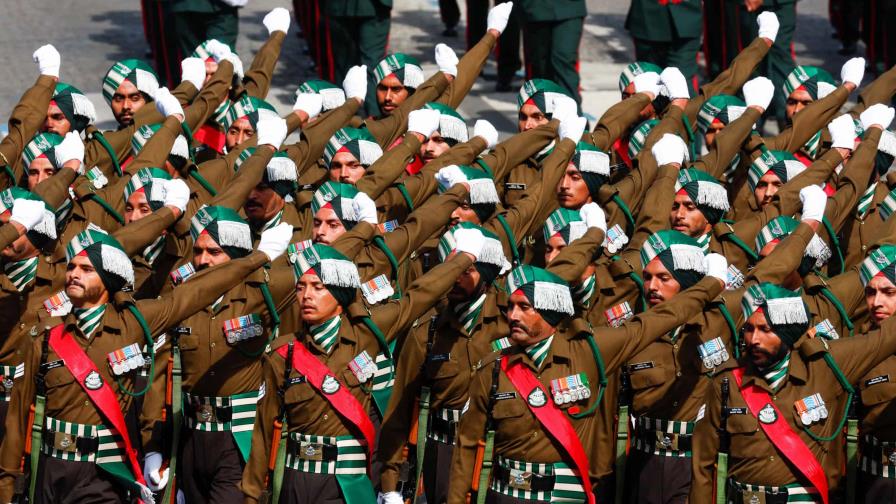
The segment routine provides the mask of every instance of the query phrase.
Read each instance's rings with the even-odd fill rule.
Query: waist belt
[[[438,442],[453,445],[456,439],[457,425],[464,410],[458,409],[453,409],[443,408],[436,411],[430,416],[428,438]]]
[[[519,499],[547,501],[553,503],[580,503],[585,502],[586,498],[581,482],[572,468],[563,462],[553,463],[533,463],[513,460],[498,456],[489,488],[494,492]]]
[[[249,431],[253,430],[256,413],[257,402],[264,392],[263,390],[222,397],[205,397],[184,393],[184,416],[186,426],[195,430],[213,432],[234,431]]]
[[[692,437],[696,422],[689,422],[655,419],[639,415],[636,420],[634,436],[634,447],[640,451],[656,455],[674,457],[691,457]]]
[[[791,484],[780,486],[766,486],[741,483],[729,478],[727,504],[741,504],[754,502],[768,504],[780,504],[802,502],[817,502],[821,499],[815,487],[807,487],[797,484]]]
[[[367,464],[365,451],[365,447],[353,436],[340,436],[336,437],[309,435],[293,432],[288,437],[285,464],[287,468],[303,472],[334,475],[345,474],[366,475]]]
[[[63,460],[79,462],[91,462],[99,464],[125,463],[124,452],[121,446],[122,442],[120,437],[116,436],[104,425],[79,424],[58,420],[51,417],[46,417],[44,431],[41,444],[41,452],[49,456]]]
[[[24,362],[16,366],[0,365],[0,401],[9,402],[11,398],[11,393],[14,385],[14,381],[24,376]]]
[[[862,471],[872,475],[887,478],[896,478],[896,442],[882,441],[871,435],[865,435],[862,440],[861,457],[859,466]]]

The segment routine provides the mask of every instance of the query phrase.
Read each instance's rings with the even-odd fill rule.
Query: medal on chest
[[[559,405],[570,403],[589,398],[591,394],[589,382],[587,376],[583,373],[578,373],[562,378],[551,380],[551,393],[556,404]]]
[[[633,311],[628,302],[624,302],[605,311],[604,313],[610,327],[616,328],[622,325],[626,321],[634,316]]]
[[[828,412],[825,404],[819,393],[815,393],[794,403],[796,410],[800,417],[802,423],[807,426],[813,423],[828,418]]]
[[[759,411],[758,418],[760,422],[767,424],[773,423],[777,421],[777,413],[773,406],[769,402]]]
[[[263,329],[260,316],[253,313],[253,314],[241,316],[240,317],[228,320],[223,323],[223,330],[228,343],[233,344],[251,338],[262,335]]]
[[[366,301],[370,304],[375,304],[387,299],[394,295],[394,290],[388,278],[385,274],[377,276],[361,285],[361,289]]]
[[[744,282],[745,278],[742,272],[734,265],[729,265],[727,272],[727,276],[726,287],[727,290],[734,290],[742,287]]]
[[[400,226],[397,220],[391,220],[386,222],[378,224],[377,226],[380,231],[384,233],[392,232]]]
[[[114,351],[108,354],[108,359],[114,375],[121,375],[127,372],[143,367],[145,363],[145,360],[138,344],[135,343]]]
[[[829,340],[839,339],[839,335],[829,319],[825,319],[813,327],[809,329],[809,334],[813,337],[819,336]]]
[[[713,369],[729,359],[729,354],[721,338],[719,337],[702,344],[698,347],[699,354],[705,368],[709,369]]]
[[[171,280],[175,286],[179,285],[185,281],[195,273],[195,270],[190,262],[179,267],[170,273]]]
[[[72,305],[68,296],[64,291],[60,291],[43,302],[44,307],[48,314],[53,317],[59,317],[67,315],[72,310]]]
[[[354,358],[348,365],[350,369],[356,377],[360,383],[364,383],[370,380],[374,375],[377,369],[376,365],[369,355],[365,350]]]
[[[628,243],[629,239],[619,224],[617,224],[607,230],[605,247],[611,254],[620,251]]]

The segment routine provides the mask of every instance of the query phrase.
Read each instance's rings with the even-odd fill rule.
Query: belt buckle
[[[217,422],[217,418],[215,413],[215,409],[214,405],[208,404],[200,404],[196,412],[197,419],[203,422]]]
[[[766,504],[766,493],[763,491],[758,491],[744,490],[741,492],[743,504]]]
[[[892,466],[896,465],[896,446],[884,446],[881,450],[881,464],[885,466]]]
[[[61,432],[54,432],[53,447],[57,450],[65,452],[77,452],[77,441],[78,437],[72,434]]]
[[[508,485],[511,488],[527,491],[531,490],[532,485],[533,473],[528,471],[524,471],[516,469],[509,469],[510,475]]]
[[[0,392],[11,392],[14,385],[14,382],[12,378],[5,376],[0,381]]]
[[[316,443],[300,441],[299,458],[303,460],[316,461],[323,461],[323,453],[324,445],[321,443]]]
[[[679,438],[678,434],[655,431],[655,449],[677,451],[679,444]]]

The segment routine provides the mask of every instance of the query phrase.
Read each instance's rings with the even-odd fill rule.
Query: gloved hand
[[[688,86],[686,78],[678,68],[674,67],[666,67],[659,76],[662,83],[667,88],[669,99],[688,99],[690,98]]]
[[[78,133],[70,130],[64,137],[61,143],[54,148],[54,151],[57,161],[63,164],[72,160],[77,160],[83,162],[85,151],[84,145],[82,140]]]
[[[655,98],[659,93],[660,75],[655,72],[646,72],[635,76],[633,80],[635,93],[646,93],[650,94]]]
[[[764,110],[767,109],[774,95],[774,86],[771,80],[765,77],[757,77],[744,84],[743,89],[745,100],[747,106],[756,106]]]
[[[687,154],[687,148],[683,140],[677,135],[667,133],[655,143],[651,151],[659,167],[671,163],[683,163]]]
[[[164,206],[168,206],[177,208],[182,212],[184,212],[190,197],[190,190],[186,183],[179,178],[164,181],[165,198],[164,196]]]
[[[586,127],[587,123],[587,119],[584,117],[579,117],[573,114],[573,116],[561,119],[558,130],[558,134],[561,139],[569,139],[575,143],[579,142]]]
[[[879,125],[885,130],[888,128],[894,117],[894,108],[883,104],[873,104],[860,114],[860,119],[863,129],[867,130],[874,125]]]
[[[855,145],[856,133],[855,124],[852,118],[849,114],[844,114],[832,120],[828,127],[832,140],[832,147],[853,150]]]
[[[824,216],[826,206],[828,197],[822,188],[816,185],[810,185],[800,190],[799,195],[802,206],[802,215],[801,217],[803,221],[810,220],[821,222]]]
[[[774,42],[778,33],[780,25],[778,18],[774,12],[766,11],[759,14],[757,18],[758,28],[758,35],[759,37],[768,39]]]
[[[597,228],[607,232],[607,227],[606,216],[604,212],[597,203],[592,202],[584,205],[579,209],[580,215],[588,228]]]
[[[274,149],[279,149],[287,135],[287,126],[286,121],[281,118],[266,118],[258,121],[257,126],[257,145],[269,145],[274,147]]]
[[[363,102],[366,96],[367,90],[367,65],[353,66],[347,73],[343,83],[343,89],[345,93],[346,99],[357,98]]]
[[[200,58],[192,57],[183,59],[181,64],[182,74],[182,82],[190,82],[197,90],[201,89],[204,84],[206,75],[205,68],[205,64]]]
[[[497,5],[488,12],[487,21],[487,29],[491,30],[492,29],[497,30],[500,34],[504,31],[508,23],[513,6],[513,1],[508,1]]]
[[[162,456],[159,452],[148,452],[144,458],[144,478],[149,489],[155,492],[162,490],[167,484],[169,476],[169,467],[160,473],[160,469],[163,461]]]
[[[561,122],[574,119],[578,117],[578,108],[576,102],[571,98],[559,94],[553,96],[551,118],[556,119]]]
[[[231,52],[223,58],[223,59],[232,63],[234,75],[241,80],[244,76],[244,68],[242,62],[239,57],[236,53]]]
[[[459,182],[467,180],[460,168],[456,165],[448,165],[438,170],[435,176],[436,180],[444,190],[450,189],[454,185]]]
[[[475,229],[459,228],[454,231],[454,238],[456,242],[456,251],[459,253],[463,252],[472,255],[475,261],[480,257],[485,240],[481,232]]]
[[[428,139],[439,127],[440,114],[437,110],[425,109],[418,109],[410,112],[408,116],[408,132],[418,133]]]
[[[403,504],[403,500],[399,492],[391,491],[393,492],[379,493],[377,499],[377,504]]]
[[[31,231],[44,220],[45,205],[42,201],[20,198],[15,200],[11,211],[10,220],[21,224],[27,231]]]
[[[179,120],[183,121],[185,116],[183,108],[177,99],[172,95],[168,89],[164,87],[160,87],[156,93],[155,100],[156,107],[161,114],[166,117],[174,115],[175,116],[179,116]]]
[[[219,62],[232,52],[230,48],[225,44],[216,39],[210,39],[206,45],[206,50],[216,62]]]
[[[323,96],[317,93],[297,93],[296,97],[296,101],[292,110],[300,110],[306,113],[309,119],[317,117],[321,112],[323,105]]]
[[[473,136],[483,138],[487,143],[487,149],[493,148],[498,142],[498,133],[495,127],[488,121],[483,119],[478,119],[474,125],[473,132]]]
[[[266,254],[270,261],[273,261],[285,252],[292,238],[293,226],[287,223],[281,223],[263,232],[258,243],[257,250]]]
[[[288,10],[281,7],[277,7],[270,11],[263,19],[263,25],[267,28],[269,35],[273,34],[276,31],[281,31],[287,35],[290,24],[290,15]]]
[[[34,62],[38,64],[39,70],[41,75],[48,75],[58,78],[61,64],[61,56],[57,49],[52,44],[48,44],[42,46],[35,50],[32,56]]]
[[[852,83],[857,87],[859,87],[864,76],[865,68],[865,59],[861,57],[855,57],[844,63],[841,69],[841,80],[844,84],[848,82]]]
[[[719,279],[722,283],[727,285],[728,277],[728,264],[727,260],[723,255],[716,253],[710,253],[705,256],[703,262],[706,277],[709,276]]]
[[[457,66],[459,60],[453,49],[443,43],[438,43],[435,48],[435,60],[438,67],[441,72],[457,77]]]
[[[360,192],[354,197],[352,205],[359,222],[367,222],[373,225],[378,225],[378,217],[375,203],[366,193]]]

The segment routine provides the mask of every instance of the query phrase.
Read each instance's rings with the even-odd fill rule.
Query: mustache
[[[525,332],[527,333],[529,332],[529,328],[523,323],[519,321],[511,321],[509,325],[511,329],[515,329],[517,328],[521,329]]]
[[[748,351],[752,354],[759,354],[763,355],[767,357],[773,357],[772,353],[762,348],[757,344],[753,344],[748,347]]]
[[[647,298],[652,299],[665,300],[665,299],[658,291],[652,290],[647,292]]]

